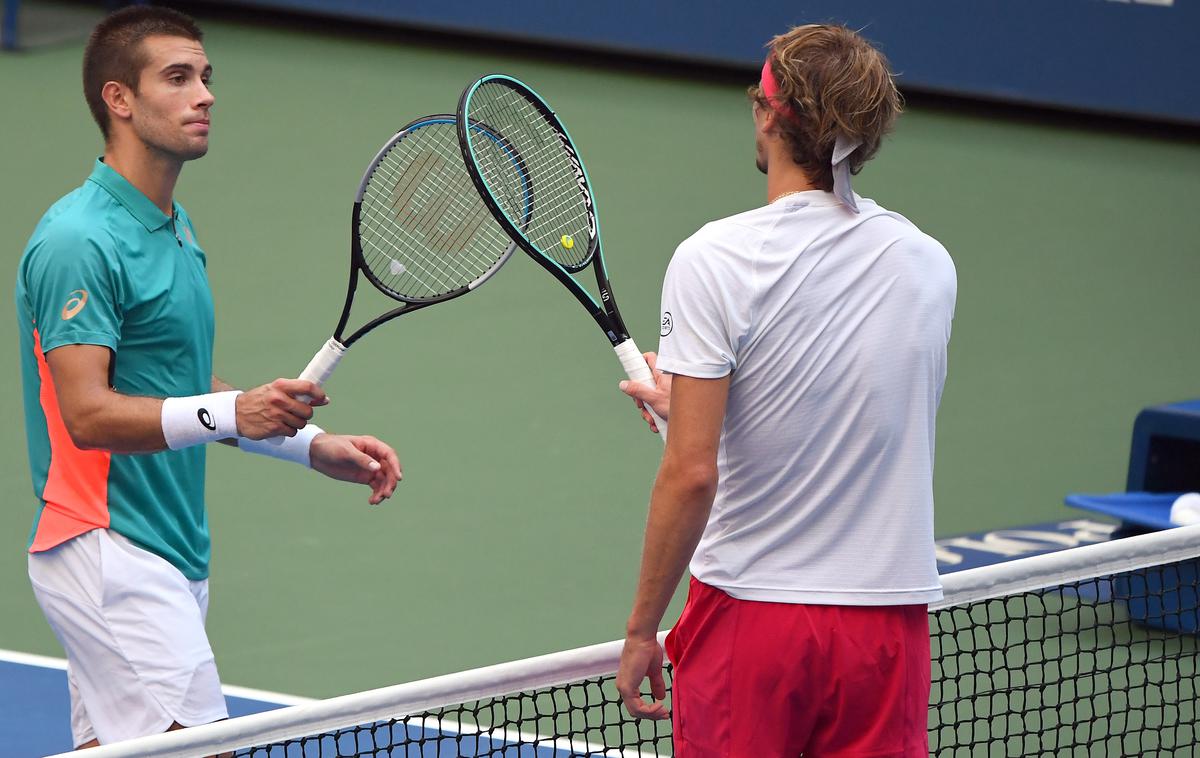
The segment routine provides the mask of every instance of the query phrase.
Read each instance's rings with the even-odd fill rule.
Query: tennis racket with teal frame
[[[653,374],[626,327],[615,300],[604,259],[594,192],[582,160],[566,128],[545,100],[526,84],[510,76],[492,73],[473,82],[463,92],[457,108],[457,129],[459,145],[471,179],[492,215],[513,241],[571,292],[608,338],[628,378],[653,387]],[[521,160],[522,172],[513,171],[513,158],[495,149],[473,124],[484,123],[502,135]],[[575,276],[591,266],[599,294],[595,297]],[[667,424],[654,413],[655,423],[665,438]]]

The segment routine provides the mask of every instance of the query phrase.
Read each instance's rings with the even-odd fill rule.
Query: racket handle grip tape
[[[302,380],[310,381],[318,385],[323,385],[329,378],[344,355],[347,348],[334,338],[330,338],[314,356],[298,378]],[[268,440],[275,444],[282,444],[286,437],[273,437]],[[312,398],[307,395],[300,395],[295,398],[302,402],[309,402]]]
[[[629,379],[649,387],[656,387],[652,371],[641,352],[632,338],[614,346],[614,350]],[[665,443],[667,433],[667,421],[659,417],[648,403],[644,405],[653,418]]]
[[[337,340],[331,337],[314,356],[298,378],[302,380],[310,381],[318,385],[324,385],[348,349]],[[296,398],[305,401],[312,399],[305,396]]]

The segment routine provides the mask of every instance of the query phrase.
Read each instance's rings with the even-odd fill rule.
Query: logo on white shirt
[[[671,333],[673,326],[672,314],[668,311],[664,311],[662,317],[660,327],[660,336],[665,337]]]

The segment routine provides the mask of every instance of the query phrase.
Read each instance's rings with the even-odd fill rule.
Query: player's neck
[[[173,212],[173,192],[182,167],[182,162],[152,149],[137,139],[121,139],[114,137],[105,147],[104,162],[153,202],[166,215],[171,216]]]
[[[807,176],[802,169],[790,160],[784,159],[770,161],[767,173],[767,202],[773,202],[782,196],[810,190],[819,189]]]

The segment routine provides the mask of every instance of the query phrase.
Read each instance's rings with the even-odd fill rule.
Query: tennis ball
[[[564,248],[569,250],[573,248],[574,244],[573,238],[569,235],[563,235],[561,238],[561,244]]]

